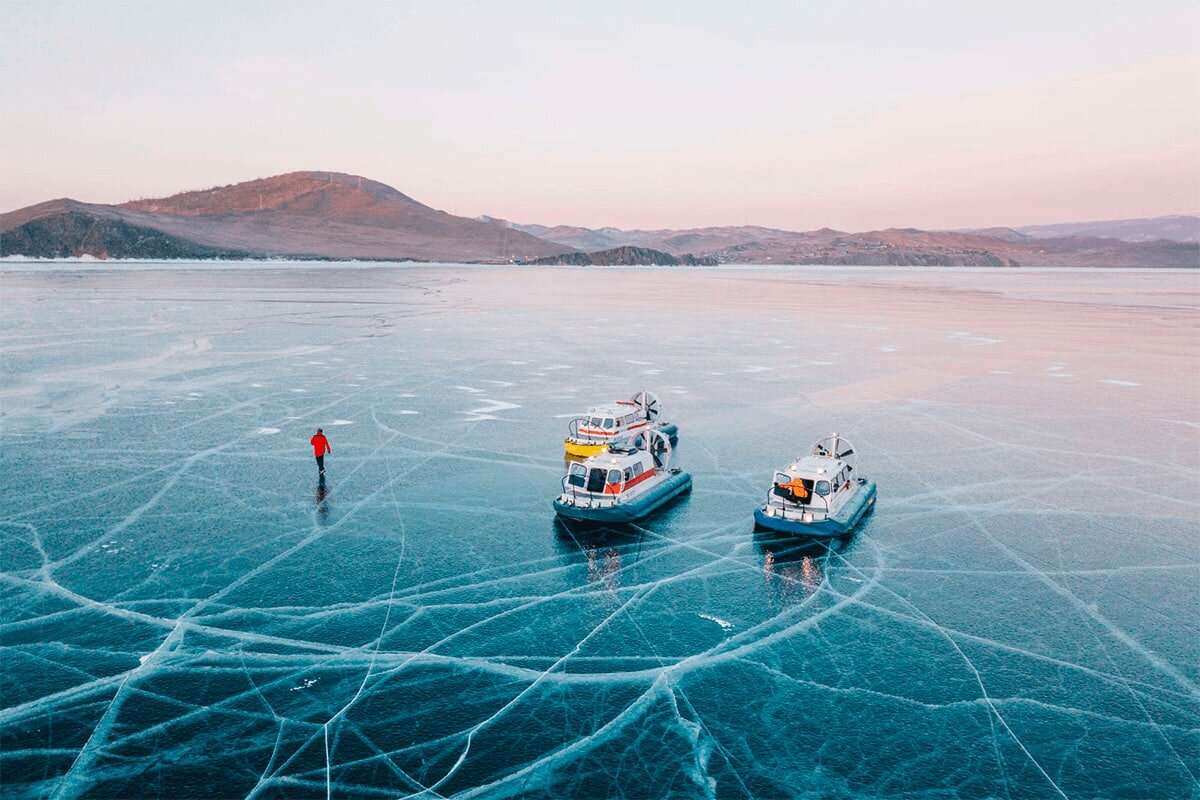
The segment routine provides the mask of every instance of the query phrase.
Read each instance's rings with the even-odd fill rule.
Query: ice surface
[[[1184,797],[1200,795],[1200,381],[1200,275],[1191,272],[862,269],[550,269],[310,266],[52,269],[4,264],[0,432],[8,469],[0,507],[1,775],[5,797]],[[567,416],[645,387],[657,393],[681,431],[677,459],[696,481],[693,495],[629,529],[595,530],[553,520]],[[855,536],[826,548],[753,532],[751,513],[775,468],[833,429],[852,440],[880,489],[878,509]],[[321,425],[330,438],[326,483],[319,484],[307,439]]]

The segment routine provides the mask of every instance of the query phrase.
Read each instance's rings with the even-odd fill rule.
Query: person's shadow
[[[315,510],[318,523],[323,525],[327,522],[329,513],[329,502],[328,504],[329,489],[327,488],[325,476],[321,473],[314,497],[315,501]]]

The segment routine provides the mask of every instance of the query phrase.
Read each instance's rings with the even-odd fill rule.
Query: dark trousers
[[[324,455],[317,455],[315,458],[320,472],[324,473],[324,465],[323,463],[324,459]]]

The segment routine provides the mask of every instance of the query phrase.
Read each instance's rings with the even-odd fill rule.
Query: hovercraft
[[[606,452],[610,444],[631,439],[647,430],[658,430],[665,434],[673,445],[677,442],[678,430],[676,425],[660,420],[661,406],[658,398],[648,391],[642,390],[633,395],[631,399],[592,407],[585,414],[570,421],[564,446],[567,457],[585,458]]]
[[[849,533],[874,506],[877,489],[875,482],[857,475],[855,451],[851,444],[835,433],[816,442],[809,454],[797,457],[785,470],[775,472],[766,502],[753,513],[757,527],[784,533],[816,537],[838,537]]]
[[[692,481],[689,474],[669,465],[672,450],[668,435],[650,428],[628,442],[614,442],[606,445],[607,451],[572,463],[562,481],[562,493],[553,503],[554,510],[562,517],[577,520],[607,523],[627,523],[643,518],[681,494],[691,491]]]

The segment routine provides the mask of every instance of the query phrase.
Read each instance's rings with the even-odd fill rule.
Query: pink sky
[[[303,169],[343,170],[383,181],[428,204],[464,215],[488,214],[523,222],[654,228],[749,223],[797,229],[1013,225],[1200,211],[1200,64],[1193,42],[1200,19],[1195,3],[1016,2],[990,9],[921,0],[911,3],[800,4],[614,3],[592,9],[528,2],[501,5],[354,3],[337,6],[277,2],[180,5],[132,1],[121,6],[66,2],[7,2],[0,32],[0,91],[6,113],[0,141],[0,210],[62,196],[97,202],[117,202]]]

